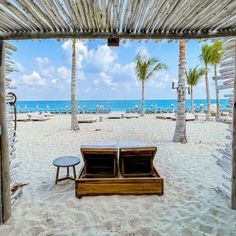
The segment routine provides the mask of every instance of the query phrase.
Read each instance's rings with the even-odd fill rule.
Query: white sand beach
[[[221,180],[221,170],[216,164],[216,159],[210,155],[218,148],[225,146],[226,141],[225,137],[227,125],[219,123],[202,121],[187,122],[187,132],[188,144],[172,143],[175,121],[156,119],[154,115],[149,115],[135,119],[105,119],[101,122],[89,124],[80,124],[80,131],[76,132],[70,130],[70,115],[56,115],[46,122],[26,122],[18,123],[17,133],[18,141],[16,147],[18,160],[22,162],[18,172],[18,179],[24,183],[30,184],[22,189],[24,193],[12,210],[12,218],[5,224],[0,227],[0,236],[67,235],[123,235],[187,235],[214,235],[221,236],[236,235],[236,212],[230,209],[229,200],[214,189]],[[136,140],[155,145],[159,148],[154,162],[165,181],[164,196],[104,196],[75,198],[74,182],[69,180],[63,181],[56,185],[54,185],[56,169],[52,164],[52,160],[62,155],[73,155],[81,157],[80,152],[80,145],[103,141],[118,141],[121,140]],[[77,168],[77,174],[82,165],[81,163]]]

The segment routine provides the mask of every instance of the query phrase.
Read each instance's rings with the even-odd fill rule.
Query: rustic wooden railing
[[[15,187],[17,184],[17,174],[16,170],[20,163],[16,161],[15,146],[17,140],[16,137],[15,108],[14,105],[16,101],[16,97],[11,91],[16,88],[11,86],[11,79],[10,77],[11,73],[15,71],[14,66],[14,62],[15,61],[11,60],[11,56],[16,50],[16,48],[10,44],[0,40],[0,108],[0,123],[1,127],[0,146],[0,166],[1,170],[0,174],[1,188],[0,192],[1,198],[0,202],[1,206],[0,219],[1,222],[5,222],[10,216],[11,212],[11,205],[13,205],[18,197],[21,195],[21,188],[18,188],[15,192]]]
[[[218,87],[218,90],[225,90],[228,92],[224,96],[228,98],[228,102],[227,107],[230,108],[229,113],[230,118],[220,118],[219,121],[230,125],[226,130],[230,133],[225,137],[228,141],[225,148],[221,148],[217,149],[217,153],[213,155],[216,159],[218,165],[222,168],[223,172],[222,177],[223,181],[217,186],[217,190],[221,192],[229,198],[231,198],[232,208],[236,209],[235,202],[235,189],[233,189],[235,185],[235,179],[236,171],[234,166],[233,168],[234,162],[234,155],[236,154],[233,149],[235,145],[234,141],[235,137],[235,123],[233,126],[233,118],[232,120],[234,110],[235,96],[236,91],[235,84],[235,77],[236,67],[235,63],[236,53],[236,39],[232,38],[223,40],[223,51],[225,52],[220,65],[220,76],[217,78],[220,84]]]

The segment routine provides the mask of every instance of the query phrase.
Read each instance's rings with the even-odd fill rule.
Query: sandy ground
[[[30,183],[24,190],[24,195],[13,208],[12,217],[4,226],[0,226],[0,236],[25,235],[29,236],[38,235],[120,235],[207,235],[236,235],[236,211],[232,211],[229,206],[229,202],[225,197],[213,190],[221,180],[221,170],[216,164],[215,160],[211,155],[219,147],[224,147],[226,141],[225,138],[227,125],[214,122],[197,121],[187,123],[187,130],[188,144],[172,143],[175,122],[166,120],[157,120],[152,114],[138,119],[107,120],[91,124],[81,124],[78,132],[70,131],[70,115],[58,115],[45,122],[36,122],[18,123],[17,159],[23,162],[18,170],[19,180],[24,183]],[[64,155],[73,155],[80,156],[79,145],[102,141],[118,141],[121,140],[136,140],[157,145],[158,151],[155,162],[165,181],[165,194],[161,196],[106,196],[75,198],[74,183],[70,180],[59,183],[56,187],[54,183],[56,170],[52,163],[53,158]],[[96,132],[95,129],[102,129]]]

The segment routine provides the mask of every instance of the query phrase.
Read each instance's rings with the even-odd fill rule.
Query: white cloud
[[[147,81],[147,86],[149,86],[149,87],[158,89],[161,88],[171,88],[172,84],[172,81],[178,81],[174,79],[173,79],[170,74],[166,73],[167,72],[159,71],[161,72],[157,72],[157,73],[152,79],[151,77],[149,81]]]
[[[76,54],[77,62],[76,60],[77,68],[81,69],[82,67],[82,63],[85,58],[87,58],[88,54],[88,49],[85,43],[81,40],[77,40],[76,43]],[[64,51],[65,52],[66,52],[68,58],[68,62],[71,63],[72,57],[71,59],[72,53],[72,41],[70,40],[66,40],[61,46]]]
[[[66,83],[70,83],[71,73],[71,71],[67,68],[64,66],[60,66],[62,67],[57,68],[57,74],[59,79],[66,82]]]
[[[114,83],[113,82],[110,76],[106,74],[103,72],[102,71],[99,75],[102,80],[103,80],[105,84],[110,86]]]
[[[78,64],[78,79],[83,80],[86,78],[88,88],[95,90],[101,88],[105,89],[105,86],[109,86],[111,90],[116,90],[116,88],[120,86],[124,87],[124,81],[132,80],[132,85],[136,79],[134,71],[134,64],[133,62],[123,65],[118,62],[118,56],[115,50],[105,44],[101,45],[94,49],[89,49],[87,44],[84,41],[78,40],[76,44],[77,66]],[[71,61],[71,41],[65,41],[61,46],[69,59],[66,61]]]
[[[23,72],[24,70],[23,65],[22,67],[21,63],[15,61],[14,64],[14,69],[18,72]]]
[[[45,86],[47,85],[47,81],[45,79],[41,77],[39,73],[35,71],[34,70],[31,74],[27,75],[26,74],[20,77],[20,84],[26,86],[32,87],[33,86]]]
[[[45,66],[43,65],[49,64],[50,61],[49,61],[48,57],[37,57],[35,58],[36,64],[39,68],[40,67]]]

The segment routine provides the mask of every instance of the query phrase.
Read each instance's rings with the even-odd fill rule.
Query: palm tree
[[[210,97],[209,84],[208,71],[210,62],[211,64],[212,56],[212,47],[209,45],[203,45],[201,51],[200,60],[204,63],[205,69],[205,81],[206,91],[207,107],[206,120],[209,121],[211,116],[210,109]]]
[[[71,79],[71,129],[75,131],[79,130],[78,119],[77,121],[76,103],[76,39],[73,39],[72,42],[72,62]]]
[[[191,103],[191,113],[194,113],[193,95],[193,87],[197,85],[200,79],[205,73],[204,69],[198,69],[198,66],[194,67],[193,69],[189,69],[185,74],[186,75],[187,83],[190,87]]]
[[[219,64],[222,57],[224,53],[223,51],[222,53],[222,42],[220,41],[215,41],[213,45],[212,46],[212,51],[211,64],[213,65],[214,69],[214,77],[213,77],[215,82],[216,100],[217,111],[216,115],[216,119],[217,121],[220,117],[220,111],[219,96],[219,92],[217,88],[218,87],[217,74],[217,65]]]
[[[185,143],[187,142],[186,133],[186,122],[185,103],[186,98],[185,83],[185,73],[186,69],[185,67],[186,63],[185,50],[185,42],[180,40],[179,45],[179,70],[178,81],[177,96],[178,104],[176,121],[176,125],[173,140],[175,142]]]
[[[145,58],[142,56],[141,55],[140,51],[136,56],[135,61],[135,66],[136,74],[139,80],[141,81],[142,85],[142,115],[144,115],[144,87],[145,81],[149,80],[154,74],[160,70],[165,69],[167,69],[167,66],[164,64],[160,63],[157,59],[153,58]]]

